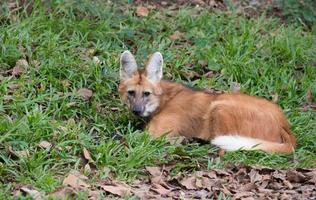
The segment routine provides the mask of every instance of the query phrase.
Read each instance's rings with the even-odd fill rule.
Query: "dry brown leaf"
[[[17,151],[13,150],[13,149],[10,145],[8,149],[10,151],[8,152],[15,156],[19,158],[25,158],[30,156],[30,154],[28,150]]]
[[[196,178],[196,180],[195,184],[197,188],[202,189],[200,188],[205,188],[202,181],[202,178]]]
[[[81,174],[79,178],[78,175],[73,174],[69,174],[67,177],[67,178],[64,179],[63,184],[63,185],[67,186],[71,186],[73,188],[89,188],[90,186],[90,185],[86,183],[83,179],[84,176],[82,175]]]
[[[121,197],[125,195],[128,195],[130,193],[130,189],[126,187],[124,187],[121,185],[101,185],[100,187],[105,191],[115,195],[117,195]]]
[[[71,103],[67,103],[66,105],[68,108],[73,107],[75,107],[77,103],[75,102],[69,102]]]
[[[8,83],[8,88],[11,92],[15,90],[19,87],[17,84],[14,84],[10,83],[9,85]]]
[[[241,186],[238,190],[238,191],[242,191],[242,192],[246,191],[250,191],[256,188],[256,185],[253,183],[248,183],[246,184]]]
[[[184,33],[183,33],[179,31],[175,31],[172,35],[171,34],[169,38],[173,41],[175,41],[183,38],[184,37]]]
[[[226,171],[222,169],[212,169],[212,171],[214,171],[219,175],[231,176],[231,174]]]
[[[97,65],[101,63],[100,59],[96,56],[93,56],[93,63]]]
[[[250,180],[253,184],[254,183],[258,181],[261,181],[262,179],[262,175],[260,175],[258,171],[254,169],[252,169],[249,174]]]
[[[75,193],[74,189],[70,187],[62,187],[64,188],[60,188],[51,193],[47,195],[48,198],[59,199],[64,199],[69,196]]]
[[[225,150],[223,149],[219,149],[218,154],[219,157],[223,157],[225,154]]]
[[[312,102],[313,96],[310,88],[306,93],[305,97],[306,103],[311,104]]]
[[[88,193],[88,199],[91,200],[99,200],[102,195],[102,192],[100,191],[95,191],[89,190]]]
[[[63,87],[68,88],[71,86],[71,82],[68,80],[62,80],[61,82],[63,86]]]
[[[84,147],[83,149],[83,153],[84,157],[89,163],[93,163],[94,161],[91,156],[90,152]]]
[[[157,193],[158,194],[163,195],[167,195],[170,191],[170,190],[166,188],[159,184],[155,183],[154,183],[150,189],[151,190]]]
[[[235,82],[232,82],[230,87],[231,91],[235,93],[240,91],[241,88],[239,83]]]
[[[149,166],[145,167],[146,171],[149,172],[150,175],[153,176],[161,176],[162,172],[161,173],[161,168],[159,167],[150,167]]]
[[[287,185],[287,188],[291,190],[292,188],[293,190],[293,186],[289,181],[285,180],[283,182],[286,187]]]
[[[209,66],[208,65],[208,61],[206,60],[199,60],[198,63],[200,65],[203,67]]]
[[[96,53],[96,49],[94,48],[89,48],[86,50],[86,54],[89,56],[94,56]]]
[[[276,103],[279,101],[279,97],[278,93],[274,93],[273,95],[272,93],[272,100],[275,104]]]
[[[53,145],[49,142],[44,140],[39,143],[39,147],[43,148],[47,150],[51,150],[50,149],[52,146]]]
[[[225,185],[222,185],[222,187],[221,191],[225,194],[231,196],[232,194]]]
[[[26,70],[28,66],[28,62],[24,59],[19,59],[16,63],[15,67],[12,70],[12,74],[13,76],[17,76],[23,74]]]
[[[196,178],[191,176],[191,177],[184,178],[184,179],[180,181],[180,184],[186,188],[190,190],[193,189],[197,189],[195,185],[195,180]]]
[[[233,196],[235,200],[236,199],[244,199],[244,198],[253,196],[255,194],[252,192],[239,192]]]
[[[30,189],[26,187],[22,187],[20,190],[31,196],[33,200],[42,200],[44,199],[44,195],[42,195],[39,191],[32,189]]]
[[[209,78],[215,77],[217,75],[216,72],[212,71],[209,71],[203,75],[206,77]]]
[[[149,13],[149,12],[148,8],[147,8],[143,6],[138,6],[136,10],[136,11],[137,16],[143,17],[147,17]]]
[[[288,179],[290,182],[301,183],[307,181],[307,177],[305,177],[302,173],[295,170],[289,170],[286,174],[287,181]]]
[[[25,71],[25,69],[19,66],[15,66],[12,70],[12,74],[13,76],[17,76],[23,74]]]
[[[269,184],[269,188],[275,190],[279,190],[283,188],[282,184],[279,183],[275,181],[276,182],[272,182]]]
[[[92,90],[91,90],[87,88],[81,88],[78,90],[78,94],[86,100],[89,100],[93,95],[93,94]]]
[[[84,167],[84,173],[89,174],[92,172],[91,168],[89,163],[87,163]]]
[[[113,112],[119,111],[119,108],[117,107],[112,107],[109,109]]]
[[[40,65],[41,64],[40,61],[36,60],[33,60],[30,62],[31,64],[32,65],[36,68],[38,68]]]

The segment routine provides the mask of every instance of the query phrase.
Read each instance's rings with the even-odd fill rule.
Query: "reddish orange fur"
[[[291,132],[286,118],[279,107],[272,103],[264,99],[243,94],[227,94],[213,95],[200,91],[195,91],[179,84],[165,81],[161,81],[155,84],[146,79],[146,75],[144,71],[138,71],[132,78],[121,82],[119,86],[119,92],[126,103],[126,90],[131,87],[140,92],[146,90],[154,91],[153,92],[151,101],[159,101],[159,108],[151,115],[151,119],[148,125],[150,135],[158,137],[169,132],[168,136],[184,136],[190,138],[194,137],[206,140],[210,140],[217,136],[229,134],[236,134],[247,137],[259,139],[270,142],[268,152],[292,152],[296,144],[296,140]],[[288,145],[285,147],[274,147],[276,143],[283,143]]]

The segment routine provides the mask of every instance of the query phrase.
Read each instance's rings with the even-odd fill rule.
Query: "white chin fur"
[[[147,117],[151,115],[151,113],[152,113],[157,109],[158,105],[159,104],[153,103],[151,104],[147,104],[145,108],[145,110],[142,115],[142,116]]]

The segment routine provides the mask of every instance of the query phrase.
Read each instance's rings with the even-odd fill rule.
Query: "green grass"
[[[306,32],[300,24],[283,25],[277,19],[262,17],[255,20],[224,13],[212,13],[205,11],[197,15],[194,9],[182,9],[178,11],[151,11],[148,17],[136,17],[132,9],[126,9],[122,12],[118,5],[94,5],[88,1],[74,2],[53,1],[50,13],[38,3],[33,4],[33,13],[21,12],[14,21],[5,15],[1,16],[0,39],[0,71],[3,72],[14,67],[17,59],[26,58],[30,64],[25,73],[16,78],[0,73],[0,186],[4,200],[18,184],[30,184],[43,191],[50,192],[61,185],[64,177],[73,169],[83,170],[84,164],[81,158],[84,146],[90,151],[99,172],[89,175],[91,182],[108,176],[107,171],[101,170],[108,167],[116,178],[128,180],[143,175],[143,166],[172,162],[176,164],[174,171],[191,171],[196,169],[220,167],[230,162],[235,163],[256,164],[278,168],[301,167],[315,167],[316,153],[316,111],[301,112],[300,108],[304,105],[306,92],[311,89],[315,102],[316,86],[316,36],[311,32]],[[201,88],[212,87],[228,91],[232,82],[240,83],[242,92],[271,99],[274,92],[279,95],[279,103],[292,125],[292,129],[298,140],[298,145],[294,155],[273,155],[260,152],[241,152],[227,153],[220,164],[209,156],[217,149],[208,145],[189,144],[185,145],[170,145],[161,140],[152,140],[142,132],[143,122],[135,118],[129,113],[120,100],[117,92],[119,63],[118,59],[120,52],[128,48],[136,54],[137,59],[142,62],[153,52],[161,51],[165,57],[164,78]],[[202,77],[193,79],[186,78],[192,70],[202,75],[210,70],[216,70],[221,75],[211,78]],[[93,98],[89,101],[83,100],[76,91],[83,87],[93,90]],[[14,157],[9,151],[10,146],[16,151],[27,150],[31,156],[23,158]],[[186,34],[181,41],[173,41],[168,38],[177,30]],[[42,139],[53,143],[51,150],[45,150],[37,146]],[[125,137],[120,141],[114,138],[118,132]],[[93,56],[97,56],[102,63],[97,64],[93,62]],[[92,55],[87,52],[90,47],[96,50]],[[201,60],[207,60],[207,66],[201,66]],[[13,83],[18,87],[12,91],[10,87]],[[39,66],[34,66],[34,60],[40,62]],[[112,107],[117,107],[118,111],[113,111]]]

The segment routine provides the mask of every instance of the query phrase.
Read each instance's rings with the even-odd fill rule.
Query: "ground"
[[[212,8],[192,7],[165,5],[148,4],[143,1],[116,3],[98,1],[37,1],[27,6],[10,1],[1,6],[0,27],[0,135],[0,199],[9,199],[18,196],[22,199],[27,195],[40,198],[45,195],[70,195],[74,198],[81,198],[110,195],[115,198],[135,199],[138,194],[125,192],[140,186],[147,187],[155,196],[167,197],[171,190],[184,198],[194,197],[189,194],[205,195],[209,198],[235,198],[240,188],[247,192],[244,197],[256,198],[256,194],[280,191],[274,195],[287,195],[293,199],[309,198],[315,194],[316,140],[316,115],[315,111],[316,91],[316,40],[314,26],[301,22],[285,22],[283,18],[258,13],[254,16],[233,11],[222,2],[216,1]],[[289,155],[242,151],[227,153],[219,158],[216,147],[197,141],[181,144],[168,144],[164,139],[152,140],[143,128],[145,122],[132,116],[120,100],[117,91],[120,52],[127,49],[134,53],[140,65],[155,51],[161,51],[165,59],[164,78],[199,88],[205,88],[211,92],[241,92],[266,98],[279,104],[288,118],[298,143],[295,153]],[[201,177],[212,183],[206,184],[199,181]],[[158,180],[152,177],[163,177]]]

